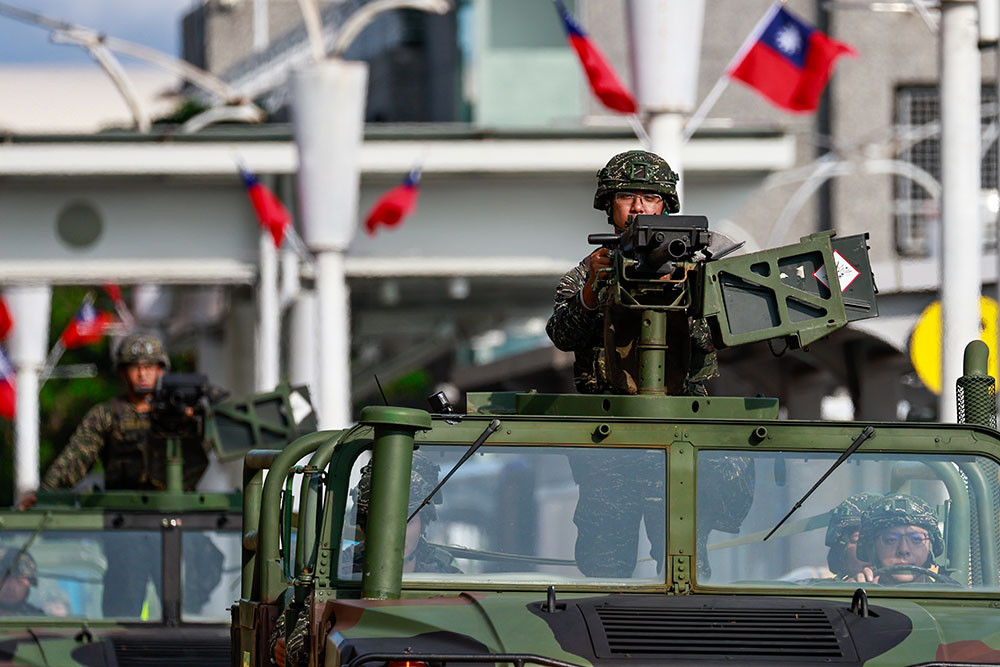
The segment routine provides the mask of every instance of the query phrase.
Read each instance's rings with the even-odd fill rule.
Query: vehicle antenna
[[[381,395],[383,401],[386,406],[390,405],[387,400],[386,396],[378,379],[377,374],[373,374],[375,381]]]
[[[465,462],[472,454],[476,452],[489,436],[500,428],[501,422],[497,419],[493,419],[476,440],[446,475],[423,500],[417,508],[411,513],[407,519],[408,524],[424,506],[428,504],[436,493]]]
[[[763,539],[765,541],[774,534],[777,529],[785,522],[826,479],[829,475],[845,461],[851,454],[859,448],[862,443],[874,435],[874,428],[869,424],[861,433],[833,464],[793,507]]]

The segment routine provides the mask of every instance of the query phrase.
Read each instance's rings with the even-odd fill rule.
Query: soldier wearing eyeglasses
[[[938,583],[960,585],[936,564],[935,557],[943,553],[944,545],[936,514],[925,501],[917,497],[893,493],[874,503],[862,513],[857,550],[858,558],[871,564],[854,577],[854,581],[876,583],[887,585]]]
[[[572,457],[573,476],[579,487],[579,498],[573,521],[577,525],[576,562],[582,574],[592,577],[630,577],[636,565],[638,532],[642,518],[651,547],[651,556],[662,568],[664,525],[664,474],[662,458],[653,453],[624,452],[611,454]],[[612,368],[621,364],[617,359],[608,360],[606,355],[617,353],[606,345],[606,329],[617,324],[608,304],[601,304],[601,285],[612,265],[611,250],[602,247],[586,257],[560,280],[556,290],[554,310],[545,330],[557,348],[575,353],[574,376],[577,391],[588,394],[635,393],[635,387],[612,382]],[[597,174],[594,208],[604,212],[617,233],[627,229],[631,217],[638,215],[667,215],[680,210],[677,188],[678,176],[663,158],[648,151],[632,150],[614,156]],[[717,374],[716,352],[705,320],[680,320],[687,330],[671,332],[671,340],[692,342],[688,345],[679,345],[669,374],[680,380],[670,384],[686,395],[708,395],[703,382]],[[748,510],[752,493],[729,504],[728,514],[739,517],[736,528]],[[733,461],[737,474],[752,480],[752,462]],[[699,565],[707,575],[707,554],[700,543]],[[707,528],[729,529],[724,521]]]
[[[574,373],[577,390],[582,393],[623,393],[622,388],[611,381],[605,348],[605,314],[599,299],[601,285],[612,265],[611,250],[601,247],[586,257],[560,280],[556,290],[554,310],[545,330],[557,348],[575,353]],[[630,218],[637,215],[667,215],[681,210],[676,188],[678,176],[661,156],[646,151],[632,150],[614,156],[597,174],[598,184],[593,203],[594,208],[605,212],[609,223],[620,233],[627,228]],[[682,393],[688,395],[708,395],[703,382],[717,374],[717,360],[709,329],[704,320],[696,319],[688,323],[688,332],[691,342],[687,368],[678,369],[683,380]]]

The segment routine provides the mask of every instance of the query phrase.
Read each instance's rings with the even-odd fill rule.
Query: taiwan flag
[[[69,324],[60,336],[60,341],[65,349],[73,349],[97,343],[105,336],[106,327],[112,322],[112,316],[108,313],[96,309],[91,301],[87,300],[81,306]]]
[[[856,56],[856,51],[849,45],[832,38],[800,19],[776,2],[760,22],[734,59],[727,71],[728,77],[742,82],[756,90],[778,107],[793,112],[811,112],[816,110],[837,58],[843,55]]]
[[[14,420],[16,412],[16,405],[15,376],[13,368],[2,349],[0,349],[0,417],[10,420]]]
[[[13,326],[13,321],[11,316],[5,299],[1,293],[0,296],[0,340],[4,340],[10,332]]]
[[[259,225],[270,232],[276,249],[281,247],[286,231],[291,223],[291,215],[273,191],[259,181],[256,175],[240,165],[240,172],[248,196],[258,219]]]
[[[564,25],[570,45],[577,54],[594,95],[608,108],[615,111],[628,114],[636,113],[638,107],[633,95],[622,83],[601,52],[571,15],[561,0],[553,0]]]
[[[372,206],[365,218],[365,227],[368,234],[373,237],[379,226],[392,227],[397,226],[407,217],[415,211],[419,195],[420,175],[419,169],[412,169],[401,183],[383,194]]]

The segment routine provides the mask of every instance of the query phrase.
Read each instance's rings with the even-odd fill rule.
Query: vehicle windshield
[[[663,584],[666,453],[664,449],[485,446],[464,464],[408,526],[403,581],[421,580],[559,584],[560,583]],[[360,580],[367,496],[361,473],[369,458],[367,451],[353,463],[352,484],[343,532],[339,574],[341,580]],[[410,503],[411,511],[452,467],[465,450],[452,446],[421,445],[415,456]]]
[[[5,531],[0,534],[0,548],[8,574],[0,573],[0,618],[25,617],[115,619],[136,622],[162,622],[163,568],[163,534],[161,530],[73,530]],[[181,542],[182,562],[181,619],[190,622],[224,622],[229,620],[228,606],[238,591],[240,571],[239,531],[210,531],[184,530]]]
[[[886,453],[878,454],[855,453],[839,467],[769,540],[761,540],[835,461],[837,453],[701,451],[698,456],[698,583],[711,586],[742,587],[767,586],[824,586],[909,587],[990,590],[998,590],[998,535],[996,521],[1000,491],[997,463],[982,456]]]
[[[52,531],[40,531],[36,537],[34,531],[5,531],[0,534],[0,545],[6,554],[13,550],[21,553],[22,564],[37,571],[35,577],[25,577],[18,567],[11,568],[0,591],[0,616],[84,617],[89,619],[116,618],[132,621],[160,621],[161,613],[158,592],[161,588],[161,558],[162,540],[160,531]],[[25,578],[29,585],[20,586]]]

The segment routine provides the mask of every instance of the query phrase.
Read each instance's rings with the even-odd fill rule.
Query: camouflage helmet
[[[883,496],[876,494],[862,492],[850,496],[831,511],[824,544],[828,547],[846,544],[849,533],[859,529],[861,522],[862,513],[878,499]]]
[[[33,557],[17,548],[13,547],[7,548],[0,548],[0,581],[6,580],[9,577],[22,577],[27,578],[32,586],[37,585],[38,581],[37,572],[37,565]]]
[[[435,487],[439,480],[439,467],[420,452],[414,451],[413,459],[408,507],[408,513],[412,513]],[[361,469],[362,476],[354,493],[357,507],[357,523],[363,526],[366,520],[370,504],[371,494],[372,466],[370,462]],[[425,525],[437,518],[435,504],[440,504],[440,490],[431,502],[422,509],[419,515]]]
[[[917,526],[927,530],[931,539],[931,553],[928,557],[928,565],[933,560],[933,556],[940,555],[944,549],[942,535],[938,525],[938,519],[930,505],[921,499],[913,496],[900,494],[891,494],[874,502],[862,513],[857,552],[860,559],[875,564],[875,552],[874,543],[876,535],[883,529],[894,526]]]
[[[622,190],[632,190],[654,192],[663,196],[665,202],[664,213],[677,213],[680,209],[676,186],[679,177],[664,159],[653,153],[641,150],[631,150],[616,155],[610,159],[606,166],[597,173],[598,185],[594,199],[594,208],[610,213],[611,196],[614,192]]]
[[[167,371],[171,366],[162,341],[155,335],[148,333],[133,333],[124,337],[116,349],[115,364],[116,368],[120,369],[124,366],[137,363],[157,363]]]

